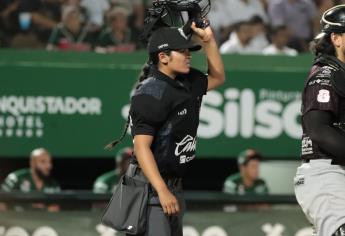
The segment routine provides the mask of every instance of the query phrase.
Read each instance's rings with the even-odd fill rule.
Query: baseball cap
[[[237,163],[238,161],[238,165],[246,165],[249,161],[254,159],[257,160],[261,160],[262,158],[262,157],[258,152],[253,149],[247,149],[243,151],[238,155]]]
[[[315,37],[315,39],[319,39],[330,33],[334,32],[335,33],[345,33],[345,5],[337,5],[325,11],[320,21],[322,28],[321,32]]]
[[[196,51],[201,49],[201,46],[199,45],[194,44],[184,33],[182,29],[183,28],[169,27],[162,27],[153,32],[148,44],[148,49],[149,53],[159,52],[167,50],[171,50],[188,49],[191,51]]]

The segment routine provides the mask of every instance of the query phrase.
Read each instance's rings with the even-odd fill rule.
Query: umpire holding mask
[[[202,99],[206,92],[221,85],[225,79],[224,68],[211,27],[197,28],[193,22],[191,27],[193,31],[193,41],[189,40],[179,28],[167,27],[160,28],[153,33],[148,44],[149,59],[148,66],[144,69],[131,101],[129,122],[133,138],[135,157],[142,171],[149,181],[151,188],[146,231],[143,235],[148,236],[182,236],[182,221],[185,205],[182,195],[182,178],[189,169],[195,157],[197,139],[196,135],[199,122],[199,115]],[[208,67],[208,74],[190,67],[191,59],[191,52],[202,48],[206,55]]]

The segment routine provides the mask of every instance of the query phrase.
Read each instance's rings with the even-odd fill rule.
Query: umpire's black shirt
[[[206,93],[207,89],[207,76],[198,70],[191,68],[189,74],[182,74],[173,79],[161,72],[156,67],[152,67],[151,72],[151,76],[142,82],[137,86],[134,94],[131,99],[130,118],[130,123],[133,139],[135,135],[150,135],[154,137],[153,143],[151,149],[153,153],[160,172],[162,176],[173,177],[182,177],[195,157],[196,141],[197,130],[199,123],[199,115],[202,98]]]

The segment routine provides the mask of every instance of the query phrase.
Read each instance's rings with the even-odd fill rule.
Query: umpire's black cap
[[[194,44],[185,34],[184,34],[182,29],[181,28],[171,27],[162,27],[153,32],[148,44],[148,49],[149,53],[162,52],[160,51],[171,50],[188,49],[191,51],[196,51],[202,48],[200,47],[202,46]]]
[[[322,27],[321,33],[316,36],[315,39],[318,39],[323,37],[333,32],[336,33],[345,33],[345,4],[341,5],[338,5],[331,8],[325,11],[322,17],[320,22]]]

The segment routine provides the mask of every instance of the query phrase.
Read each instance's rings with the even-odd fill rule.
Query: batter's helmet
[[[315,39],[318,39],[323,37],[326,35],[328,35],[333,32],[336,33],[345,33],[345,4],[343,5],[338,5],[329,9],[325,11],[320,22],[322,27],[321,33],[316,36]]]

